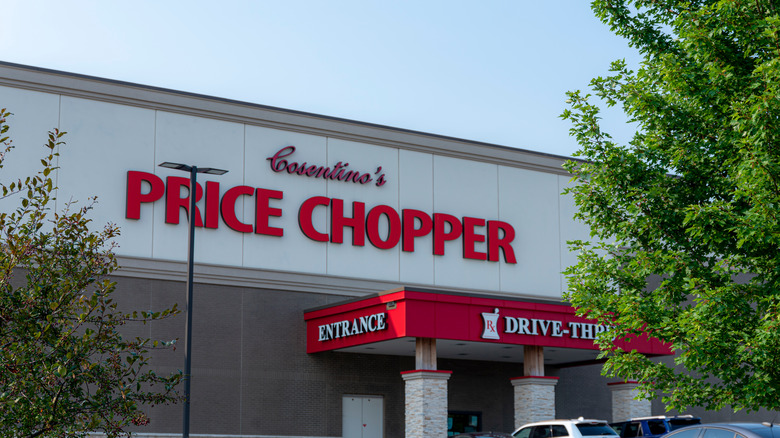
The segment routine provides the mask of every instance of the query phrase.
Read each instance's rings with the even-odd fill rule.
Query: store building
[[[576,260],[565,241],[587,237],[587,228],[573,220],[573,200],[560,194],[569,182],[563,157],[269,107],[0,62],[0,105],[15,113],[9,120],[16,149],[8,156],[1,178],[8,180],[35,170],[47,130],[57,127],[67,133],[59,158],[57,206],[98,196],[93,223],[116,222],[121,228],[117,298],[128,308],[157,309],[184,302],[187,243],[187,174],[157,166],[165,161],[229,170],[224,176],[199,174],[193,322],[191,434],[215,437],[426,437],[473,429],[510,431],[523,422],[551,416],[611,419],[618,408],[637,414],[664,413],[660,403],[636,406],[623,401],[633,386],[601,378],[592,339],[605,328],[577,316],[560,298],[566,286],[561,271]],[[150,410],[151,424],[138,432],[145,437],[171,436],[181,431],[181,406],[158,406]],[[128,329],[128,334],[163,339],[183,337],[184,317]],[[162,374],[183,368],[182,350],[155,352],[152,365]],[[630,346],[652,356],[669,354],[662,345],[643,338]]]

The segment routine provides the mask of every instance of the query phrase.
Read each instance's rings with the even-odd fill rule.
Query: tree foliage
[[[149,421],[142,410],[143,404],[171,403],[177,400],[175,386],[180,379],[179,375],[159,376],[148,369],[148,350],[161,344],[147,339],[124,339],[119,332],[120,327],[131,321],[150,321],[176,314],[175,308],[160,312],[122,313],[110,296],[116,285],[108,276],[118,268],[111,241],[119,232],[116,226],[108,225],[100,231],[90,231],[87,214],[91,206],[68,206],[64,211],[52,213],[49,204],[53,202],[55,162],[64,132],[54,131],[49,134],[39,173],[0,186],[0,248],[3,254],[0,263],[0,435],[8,437],[80,436],[89,431],[102,431],[109,436],[121,435],[129,424],[141,425]],[[0,176],[5,158],[12,148],[6,120],[10,113],[3,109],[0,113]]]
[[[597,16],[644,56],[635,72],[622,61],[613,62],[610,75],[592,80],[592,93],[608,105],[620,105],[639,130],[628,144],[619,144],[600,128],[598,102],[580,91],[568,93],[570,106],[561,116],[572,121],[572,133],[580,143],[583,161],[566,164],[577,184],[569,190],[579,207],[578,217],[591,227],[591,242],[570,242],[579,253],[579,263],[567,270],[570,300],[582,312],[614,326],[611,336],[625,337],[646,332],[670,345],[677,354],[672,367],[630,351],[614,350],[606,336],[603,340],[606,374],[640,382],[645,398],[662,392],[667,408],[681,410],[694,405],[716,410],[731,405],[735,410],[780,409],[780,247],[780,2],[768,0],[596,0],[591,5]]]

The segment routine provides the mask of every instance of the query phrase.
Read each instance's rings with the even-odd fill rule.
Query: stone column
[[[614,422],[626,420],[630,418],[651,416],[651,402],[648,400],[636,400],[638,382],[628,382],[614,382],[608,384],[612,393],[612,421]]]
[[[405,438],[414,438],[446,437],[448,428],[447,419],[448,414],[447,381],[451,375],[451,371],[422,370],[415,370],[401,373],[405,383]]]
[[[516,377],[511,380],[514,390],[515,424],[515,428],[531,422],[550,420],[555,418],[555,387],[559,377],[531,376]]]

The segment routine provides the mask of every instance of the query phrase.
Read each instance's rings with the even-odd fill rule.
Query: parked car
[[[471,432],[467,433],[462,433],[451,438],[512,438],[512,435],[506,433],[496,432]]]
[[[676,431],[670,433],[664,438],[780,438],[780,425],[768,423],[711,423],[688,426]]]
[[[701,419],[690,415],[681,415],[679,416],[662,416],[640,417],[630,419],[630,420],[612,423],[609,424],[617,431],[621,438],[633,438],[638,437],[657,438],[665,435],[670,432],[686,426],[701,424]]]
[[[603,420],[587,419],[580,417],[579,419],[565,420],[552,420],[527,424],[516,430],[512,435],[515,438],[556,438],[560,437],[581,438],[585,437],[592,438],[600,437],[607,438],[618,438],[617,433],[611,428],[607,422]]]

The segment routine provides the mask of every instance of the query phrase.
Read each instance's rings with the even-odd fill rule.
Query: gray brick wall
[[[605,420],[609,421],[611,417],[611,410],[612,404],[611,395],[608,389],[608,383],[615,380],[600,375],[602,364],[597,364],[577,366],[562,368],[548,368],[545,374],[560,377],[556,389],[556,416],[560,418],[571,419],[580,417]]]
[[[341,398],[345,394],[381,395],[384,399],[385,438],[401,438],[404,434],[404,386],[400,372],[414,369],[414,358],[330,352],[308,355],[305,348],[304,310],[344,299],[327,295],[196,284],[194,289],[193,314],[191,433],[195,436],[202,434],[241,436],[341,436],[342,422]],[[158,309],[184,298],[184,283],[144,279],[120,278],[116,297],[125,309]],[[182,405],[154,406],[149,409],[151,424],[136,431],[145,433],[166,434],[181,432]],[[183,337],[184,317],[180,315],[175,318],[150,325],[127,327],[126,336],[154,336],[164,339]],[[154,351],[152,363],[158,372],[167,373],[183,368],[183,349]]]

